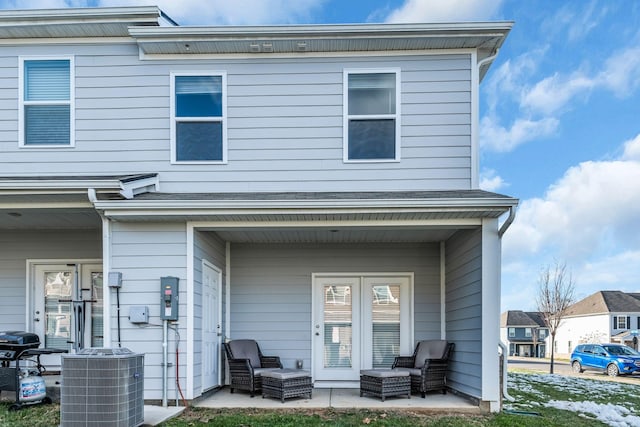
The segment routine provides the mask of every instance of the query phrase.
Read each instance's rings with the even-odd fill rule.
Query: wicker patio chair
[[[224,344],[230,375],[230,390],[232,394],[235,389],[245,390],[249,391],[252,397],[262,389],[262,384],[261,373],[268,370],[281,369],[282,365],[278,356],[264,356],[255,340],[243,339],[230,341]]]
[[[442,394],[446,394],[446,375],[448,364],[448,360],[454,348],[454,343],[448,343],[443,340],[427,340],[425,341],[419,341],[412,356],[402,356],[396,357],[392,366],[393,369],[405,369],[409,371],[411,378],[411,388],[413,393],[420,393],[424,399],[425,393],[431,391],[441,391]]]

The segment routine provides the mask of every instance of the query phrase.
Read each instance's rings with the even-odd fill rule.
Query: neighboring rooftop
[[[526,312],[519,310],[510,310],[502,313],[500,327],[546,327],[544,320],[540,312]]]
[[[617,313],[629,313],[636,312],[640,313],[640,293],[627,293],[620,291],[599,291],[577,302],[568,308],[566,316],[575,316],[596,314]]]

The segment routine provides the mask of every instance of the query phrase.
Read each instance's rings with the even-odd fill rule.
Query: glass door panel
[[[397,284],[389,285],[374,285],[370,288],[372,300],[371,310],[372,346],[372,368],[389,368],[392,366],[395,356],[399,355],[400,343],[400,286]]]
[[[73,326],[72,323],[72,307],[73,283],[74,276],[73,271],[53,271],[47,270],[43,272],[44,288],[44,347],[66,350],[70,350],[71,346]]]
[[[324,285],[323,292],[325,296],[324,301],[324,368],[352,367],[353,324],[352,307],[353,309],[352,298],[353,291],[351,285]]]
[[[90,339],[91,347],[104,347],[103,332],[103,326],[104,322],[103,317],[103,272],[90,271],[91,291],[91,303],[90,307],[91,311],[91,329],[90,327],[91,334]]]

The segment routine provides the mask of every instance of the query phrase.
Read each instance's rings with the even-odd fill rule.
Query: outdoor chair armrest
[[[253,374],[253,368],[249,360],[250,359],[228,359],[228,363],[230,371],[237,372],[248,372]]]
[[[412,356],[397,356],[394,361],[392,368],[413,368],[414,366],[414,357]]]
[[[282,364],[279,357],[277,356],[262,356],[260,359],[262,367],[265,368],[282,368]]]
[[[446,369],[448,366],[448,360],[446,359],[426,359],[424,364],[422,368],[422,372],[426,372],[429,369],[437,368],[438,367],[443,367]]]

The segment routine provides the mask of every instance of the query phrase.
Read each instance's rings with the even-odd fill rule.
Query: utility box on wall
[[[179,298],[178,300],[179,291],[178,287],[179,279],[176,277],[161,277],[161,295],[160,318],[163,320],[178,321],[178,306]]]

